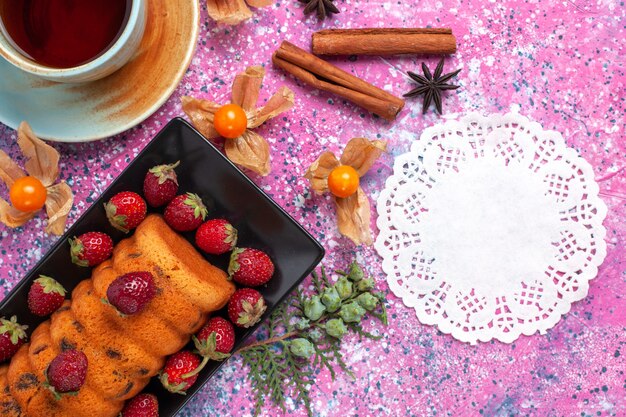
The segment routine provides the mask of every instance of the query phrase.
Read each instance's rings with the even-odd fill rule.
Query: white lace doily
[[[426,129],[408,152],[396,158],[393,172],[377,202],[379,235],[374,246],[383,258],[382,266],[391,289],[409,307],[414,308],[421,323],[432,325],[462,341],[473,343],[495,339],[510,343],[522,334],[529,335],[552,328],[573,302],[586,297],[589,280],[593,279],[606,254],[604,219],[607,209],[598,196],[598,189],[591,166],[572,149],[566,147],[560,132],[544,131],[540,125],[516,114],[483,116],[472,114],[461,119]]]

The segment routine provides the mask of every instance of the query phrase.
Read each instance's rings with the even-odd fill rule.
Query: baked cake
[[[186,240],[170,229],[159,215],[149,215],[131,237],[122,241],[115,247],[112,258],[94,268],[91,278],[79,283],[72,293],[72,297],[46,321],[34,330],[30,342],[21,347],[8,365],[0,366],[0,416],[57,417],[116,417],[122,409],[125,401],[137,395],[163,367],[166,357],[182,349],[189,341],[191,336],[203,326],[209,314],[224,307],[235,289],[224,272],[208,263]],[[114,307],[104,302],[109,284],[119,276],[132,271],[147,271],[152,273],[158,293],[139,314],[126,316],[119,314]],[[88,357],[87,379],[76,396],[65,395],[58,401],[44,385],[47,366],[60,352],[69,349],[78,349]]]

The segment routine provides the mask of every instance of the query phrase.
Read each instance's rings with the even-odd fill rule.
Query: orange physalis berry
[[[239,106],[235,104],[228,104],[219,108],[214,114],[214,127],[218,134],[229,139],[234,139],[239,137],[247,130],[247,116],[244,110]]]
[[[9,195],[13,207],[22,212],[30,212],[39,210],[44,206],[47,196],[47,191],[41,181],[34,177],[30,176],[26,176],[16,180],[11,187]]]
[[[337,197],[343,198],[347,198],[356,192],[359,186],[359,176],[357,172],[353,167],[346,165],[340,165],[331,171],[328,177],[328,187],[331,193]]]

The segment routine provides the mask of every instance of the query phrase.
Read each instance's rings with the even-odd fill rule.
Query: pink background
[[[322,23],[303,17],[301,3],[281,0],[272,7],[256,11],[252,20],[234,28],[216,26],[203,11],[201,33],[194,61],[175,94],[156,114],[136,128],[109,140],[83,145],[54,145],[62,154],[62,174],[78,197],[69,222],[73,223],[170,118],[181,115],[180,95],[190,94],[226,102],[234,74],[249,65],[260,64],[268,67],[262,101],[284,84],[296,91],[296,108],[259,129],[273,148],[273,171],[268,178],[252,178],[327,248],[325,265],[340,268],[355,255],[378,280],[380,288],[387,290],[378,255],[370,248],[357,248],[337,233],[331,199],[312,195],[301,175],[322,150],[340,151],[349,139],[356,136],[388,139],[391,150],[364,179],[364,187],[374,200],[391,168],[394,156],[404,152],[425,127],[475,110],[487,114],[516,110],[549,129],[560,130],[568,143],[591,163],[599,180],[626,165],[625,111],[626,70],[623,43],[626,22],[624,3],[611,0],[523,1],[444,1],[337,0],[342,13]],[[624,261],[626,230],[626,175],[624,171],[600,182],[601,194],[610,211],[606,219],[608,254],[596,280],[592,281],[588,297],[572,306],[572,310],[548,334],[521,338],[511,345],[494,342],[471,347],[418,322],[413,312],[389,294],[390,323],[380,344],[349,338],[344,346],[357,380],[341,375],[335,382],[323,371],[311,389],[316,416],[382,416],[622,416],[626,415],[626,268]],[[456,81],[462,88],[445,96],[443,118],[431,112],[421,116],[421,99],[410,100],[396,122],[390,124],[336,97],[309,88],[271,67],[270,56],[283,38],[308,48],[312,32],[321,28],[366,26],[409,27],[451,27],[458,39],[458,53],[446,59],[446,72],[463,68]],[[181,415],[248,416],[251,412],[250,390],[239,358],[231,359]],[[56,240],[44,234],[41,217],[14,231],[0,226],[0,280],[5,292],[11,289]],[[413,87],[403,72],[416,69],[423,59],[434,69],[437,57],[335,58],[337,65],[399,96]],[[0,125],[0,146],[19,159],[14,131]],[[290,402],[288,416],[303,416],[305,412]],[[268,407],[263,415],[275,416],[281,413]]]

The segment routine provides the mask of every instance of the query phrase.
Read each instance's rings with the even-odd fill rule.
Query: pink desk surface
[[[516,109],[545,127],[562,132],[569,146],[575,148],[592,164],[599,179],[626,165],[626,52],[624,48],[626,13],[623,1],[607,0],[520,1],[443,1],[337,0],[342,13],[323,23],[304,18],[300,2],[280,0],[273,7],[257,11],[253,19],[235,28],[217,27],[203,11],[201,33],[195,58],[179,88],[162,108],[140,126],[111,139],[84,145],[55,145],[62,154],[62,175],[75,190],[77,199],[69,222],[75,221],[101,192],[172,117],[181,116],[180,96],[189,94],[226,100],[234,73],[256,63],[268,68],[262,100],[284,83],[294,90],[298,99],[294,110],[260,128],[273,147],[272,175],[253,179],[327,248],[326,266],[341,267],[355,255],[378,280],[380,287],[387,289],[378,256],[372,248],[356,248],[337,233],[330,199],[311,195],[302,174],[322,149],[339,150],[353,136],[388,139],[391,150],[364,179],[364,187],[373,198],[391,171],[394,156],[404,152],[425,127],[473,111],[492,113]],[[608,254],[585,299],[573,305],[572,310],[548,334],[522,337],[513,344],[489,343],[471,347],[418,322],[414,313],[390,293],[389,300],[391,323],[381,344],[348,339],[344,346],[357,380],[341,375],[334,383],[327,372],[321,372],[311,391],[317,416],[626,416],[626,171],[600,182],[601,193],[610,211],[606,219]],[[307,48],[313,31],[323,28],[376,26],[421,27],[451,27],[458,38],[458,53],[446,60],[446,70],[463,69],[457,80],[462,87],[444,100],[444,118],[431,112],[421,116],[421,99],[410,101],[395,123],[387,123],[338,98],[303,86],[270,65],[271,55],[283,38]],[[180,416],[250,416],[251,395],[238,358],[229,361]],[[0,226],[0,279],[5,292],[11,289],[55,241],[44,234],[41,218],[15,231]],[[333,59],[341,67],[399,96],[413,87],[402,72],[417,69],[422,57]],[[15,132],[0,126],[0,146],[16,157]],[[305,412],[290,405],[289,416],[305,416]],[[281,413],[268,407],[262,415],[277,416]],[[437,57],[424,58],[433,69]]]

